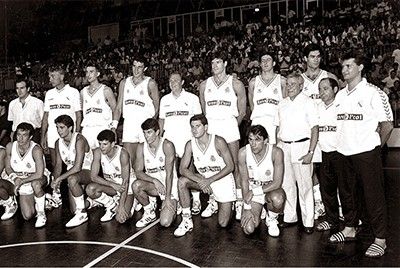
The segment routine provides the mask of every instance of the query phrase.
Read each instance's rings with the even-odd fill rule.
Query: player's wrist
[[[244,201],[243,206],[244,210],[251,210],[251,204],[245,203]]]

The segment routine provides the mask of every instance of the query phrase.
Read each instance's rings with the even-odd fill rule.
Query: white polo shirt
[[[366,81],[366,79],[363,79],[352,91],[348,91],[348,85],[343,90],[339,91],[336,97],[337,107],[337,132],[338,138],[337,151],[345,155],[352,155],[370,151],[381,144],[381,140],[377,128],[379,122],[393,121],[393,114],[387,96],[382,90]]]
[[[331,152],[336,151],[337,143],[337,131],[336,133],[337,125],[336,100],[334,100],[331,104],[327,105],[322,102],[319,103],[318,107],[319,123],[318,121],[319,129],[319,138],[318,143],[320,147],[323,152]]]
[[[288,97],[282,100],[278,105],[278,112],[276,118],[275,116],[274,125],[279,126],[279,130],[278,137],[283,141],[296,141],[305,138],[311,138],[311,130],[314,126],[318,125],[318,119],[317,108],[315,102],[304,94],[300,92],[293,101]]]
[[[43,101],[35,97],[28,95],[25,101],[24,107],[18,98],[11,101],[9,106],[8,113],[8,121],[13,121],[12,130],[15,132],[17,127],[20,123],[25,122],[32,124],[34,128],[40,128],[44,112],[44,105]]]

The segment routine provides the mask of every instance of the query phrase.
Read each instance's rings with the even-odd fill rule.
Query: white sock
[[[237,198],[238,200],[236,201],[242,201],[243,197],[242,194],[242,190],[238,188],[236,190]]]
[[[198,191],[192,191],[193,201],[193,202],[197,201],[200,202],[200,192]]]
[[[153,206],[151,202],[149,202],[149,204],[145,206],[143,206],[144,211],[149,211],[147,212],[153,211]]]
[[[188,208],[183,208],[182,211],[182,217],[185,217],[190,218],[191,216],[191,211],[190,207]]]
[[[77,197],[73,196],[73,200],[74,199],[76,206],[76,212],[77,210],[81,210],[81,211],[85,209],[85,207],[84,196],[82,195]]]
[[[106,206],[106,208],[112,205],[114,201],[114,199],[110,196],[106,194],[103,191],[100,196],[101,197],[99,197],[93,200],[99,203],[104,205],[105,208]]]
[[[277,219],[279,215],[279,213],[276,213],[268,210],[268,217],[272,219]]]
[[[45,209],[45,195],[41,196],[43,197],[38,197],[34,196],[36,212],[39,213],[44,213]]]
[[[9,198],[5,200],[4,201],[4,205],[5,205],[9,206],[13,204],[14,200],[13,196],[9,196]]]
[[[320,185],[318,184],[314,186],[313,185],[313,190],[314,198],[315,202],[320,202],[322,201],[320,189]]]

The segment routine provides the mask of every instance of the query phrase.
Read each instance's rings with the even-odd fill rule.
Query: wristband
[[[251,210],[251,204],[243,203],[243,206],[244,210]]]
[[[8,177],[9,180],[14,181],[17,176],[18,175],[14,173],[10,173]]]
[[[118,120],[111,120],[113,121],[109,124],[110,128],[115,128],[115,130],[118,126],[118,122],[119,124]]]
[[[262,186],[258,187],[252,189],[254,195],[260,195],[264,194],[262,187]]]

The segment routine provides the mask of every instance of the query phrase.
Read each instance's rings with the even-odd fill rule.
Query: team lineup
[[[176,237],[182,237],[195,228],[191,216],[201,214],[205,219],[217,213],[219,226],[226,228],[233,217],[239,221],[245,234],[252,234],[264,219],[270,236],[279,237],[282,228],[300,223],[305,233],[334,230],[342,220],[344,228],[328,237],[330,243],[354,242],[360,229],[360,213],[366,209],[374,239],[364,254],[368,257],[380,257],[385,254],[387,217],[380,147],[386,143],[393,127],[393,115],[386,94],[362,77],[365,64],[363,55],[354,50],[342,55],[342,74],[346,84],[342,89],[336,76],[319,68],[322,51],[318,45],[310,44],[304,50],[307,69],[304,73],[294,72],[285,77],[275,72],[275,54],[265,51],[259,55],[261,73],[249,81],[247,92],[244,84],[234,76],[226,73],[228,58],[226,52],[220,50],[211,56],[212,75],[199,85],[199,97],[184,90],[184,78],[178,73],[171,73],[169,79],[170,93],[160,98],[156,81],[144,75],[147,61],[141,56],[134,57],[131,76],[121,81],[117,98],[109,87],[99,82],[100,68],[93,62],[86,65],[86,76],[90,84],[80,91],[64,83],[64,70],[60,67],[49,69],[49,81],[54,88],[48,91],[43,102],[29,94],[29,83],[25,78],[16,82],[17,98],[10,103],[8,120],[13,122],[12,142],[0,149],[0,204],[6,209],[0,220],[7,220],[13,217],[19,208],[25,221],[36,217],[35,228],[46,226],[46,207],[60,208],[62,202],[60,184],[67,180],[69,206],[74,215],[65,225],[69,229],[88,222],[88,211],[94,207],[103,207],[105,212],[99,221],[106,222],[115,218],[120,224],[126,222],[137,212],[143,209],[142,217],[135,223],[136,227],[143,228],[157,219],[157,198],[161,198],[160,225],[169,228],[180,214],[181,222],[173,232]],[[239,129],[249,107],[251,124],[242,138]],[[123,122],[121,145],[118,141],[117,129],[122,116]],[[201,209],[200,193],[208,196],[207,208]],[[46,168],[45,153],[50,155],[51,168]],[[248,144],[241,148],[238,142],[245,138]],[[278,221],[279,214],[283,214],[283,221]],[[357,192],[362,187],[362,196]],[[299,202],[300,219],[297,212]]]

